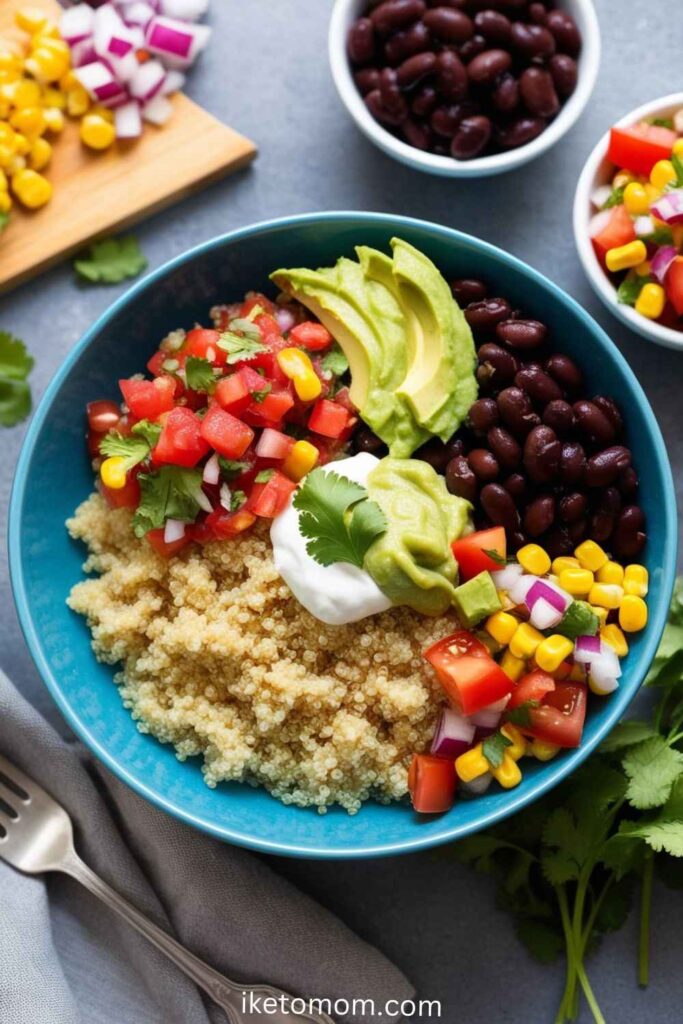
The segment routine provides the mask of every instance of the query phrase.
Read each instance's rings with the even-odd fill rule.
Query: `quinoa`
[[[353,814],[370,796],[385,803],[407,794],[407,770],[413,753],[428,747],[444,695],[421,654],[425,647],[453,630],[453,617],[431,619],[400,607],[346,626],[326,626],[298,603],[274,567],[266,522],[232,540],[185,548],[180,555],[166,561],[132,533],[128,509],[111,510],[99,494],[92,494],[66,523],[72,537],[84,541],[90,551],[83,570],[97,575],[73,586],[68,605],[87,619],[97,660],[121,666],[114,679],[140,730],[175,746],[179,759],[202,755],[204,780],[212,788],[225,779],[261,784],[286,804],[317,807],[320,812],[337,803]]]

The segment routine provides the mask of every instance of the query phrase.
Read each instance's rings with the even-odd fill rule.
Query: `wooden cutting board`
[[[172,98],[174,110],[170,121],[161,128],[145,124],[143,136],[135,142],[117,143],[106,152],[96,153],[80,144],[77,121],[69,120],[62,135],[48,138],[55,143],[52,160],[44,172],[55,188],[51,202],[38,211],[27,212],[15,201],[9,225],[0,236],[0,291],[7,290],[77,251],[95,237],[115,233],[252,161],[257,149],[251,141],[227,127],[180,93]],[[27,6],[44,9],[51,18],[57,19],[61,9],[56,0],[0,0],[0,37],[14,33],[14,10]]]

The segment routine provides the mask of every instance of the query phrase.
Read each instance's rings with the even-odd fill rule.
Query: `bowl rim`
[[[394,136],[371,116],[353,81],[346,50],[346,33],[353,9],[358,6],[361,0],[335,0],[328,31],[328,54],[333,80],[342,103],[360,130],[376,145],[388,155],[415,169],[445,177],[472,178],[493,175],[515,169],[543,154],[571,129],[583,112],[593,91],[599,70],[601,53],[601,39],[599,23],[593,0],[571,0],[584,22],[582,35],[583,41],[577,87],[546,130],[530,142],[514,150],[464,161],[421,151]]]
[[[600,138],[589,154],[579,177],[575,192],[572,217],[575,243],[581,264],[592,288],[611,313],[629,328],[647,340],[674,350],[683,350],[683,333],[649,320],[639,314],[631,307],[618,302],[616,296],[616,290],[601,266],[589,238],[588,229],[591,218],[591,194],[598,184],[606,158],[609,142],[610,128]],[[676,92],[647,102],[633,109],[615,121],[610,126],[629,126],[647,117],[665,112],[672,108],[683,108],[683,92]]]
[[[449,842],[490,827],[541,797],[578,767],[613,728],[638,691],[656,651],[666,622],[675,575],[677,543],[676,503],[672,472],[657,420],[637,378],[607,333],[572,297],[544,275],[512,254],[466,233],[421,219],[384,213],[353,211],[327,211],[294,215],[257,222],[202,242],[151,271],[104,310],[71,350],[49,384],[35,412],[22,445],[10,497],[8,533],[10,579],[20,625],[30,653],[46,687],[72,730],[113,774],[154,805],[186,823],[219,839],[265,853],[316,859],[362,859],[416,851]],[[489,811],[480,822],[457,822],[436,833],[421,837],[417,826],[414,837],[396,842],[344,847],[306,845],[292,841],[262,839],[215,823],[178,805],[175,801],[134,777],[126,766],[107,751],[63,695],[61,687],[45,657],[28,601],[22,564],[21,525],[28,473],[36,440],[49,414],[54,400],[78,359],[119,311],[167,275],[207,253],[246,238],[275,230],[294,229],[322,222],[358,223],[360,229],[370,221],[387,227],[392,233],[404,227],[421,229],[442,237],[445,242],[475,247],[549,291],[560,304],[571,309],[590,332],[598,337],[613,355],[630,384],[643,412],[653,448],[653,456],[661,466],[664,483],[664,526],[661,599],[657,608],[651,609],[648,634],[638,658],[642,668],[634,677],[639,681],[629,690],[619,690],[611,700],[605,721],[590,740],[544,767],[545,773],[530,792],[511,797],[502,809]]]

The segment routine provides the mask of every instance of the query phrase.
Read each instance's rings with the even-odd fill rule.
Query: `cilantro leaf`
[[[551,964],[555,962],[563,951],[565,944],[561,930],[549,922],[535,918],[525,918],[519,917],[515,923],[515,934],[533,958],[544,964]]]
[[[486,555],[493,561],[498,565],[503,566],[507,565],[506,559],[502,556],[496,550],[492,549],[482,549],[484,554]]]
[[[628,827],[629,823],[623,823],[622,827],[628,835],[642,838],[656,852],[665,852],[675,857],[683,857],[683,821],[677,820],[670,820],[663,816],[650,821],[632,825]]]
[[[626,794],[628,801],[634,808],[641,809],[655,808],[664,804],[669,796],[673,784],[683,770],[683,753],[670,747],[664,738],[658,735],[645,740],[628,751],[622,761],[623,768],[630,781]]]
[[[230,512],[235,512],[245,504],[247,497],[244,491],[241,490],[231,491],[230,508]]]
[[[29,415],[32,405],[30,388],[26,380],[34,364],[33,358],[29,355],[23,342],[8,332],[0,330],[0,426],[12,427]]]
[[[140,502],[132,520],[136,536],[141,537],[150,530],[161,528],[170,517],[185,522],[193,522],[200,509],[211,512],[211,506],[202,489],[202,470],[190,469],[170,465],[166,465],[154,472],[137,476],[141,489]]]
[[[241,361],[247,361],[252,359],[260,353],[267,351],[267,346],[254,338],[243,334],[238,334],[231,330],[222,333],[217,343],[218,347],[227,353],[227,363],[231,365]]]
[[[620,284],[617,290],[617,299],[618,303],[634,306],[644,285],[649,282],[649,276],[641,275],[643,276],[626,277]]]
[[[150,449],[156,446],[162,431],[161,424],[153,423],[148,420],[142,420],[132,426],[132,433],[145,439]]]
[[[125,468],[126,472],[146,459],[150,452],[150,445],[144,437],[132,435],[122,436],[118,431],[112,431],[105,436],[100,443],[100,453],[106,457],[121,457],[125,459]]]
[[[187,385],[191,390],[203,392],[209,394],[213,392],[216,380],[211,363],[207,359],[191,356],[186,361],[185,365],[186,379]]]
[[[614,188],[609,196],[601,208],[603,210],[607,210],[622,204],[624,200],[624,186],[619,186],[621,187]]]
[[[515,708],[511,709],[505,713],[506,720],[518,726],[524,727],[528,727],[532,725],[530,713],[531,710],[540,706],[540,701],[536,700],[527,700]]]
[[[647,240],[651,241],[657,245],[661,245],[672,244],[673,240],[673,234],[670,227],[664,225],[658,225],[651,235],[647,236]]]
[[[571,880],[577,879],[587,853],[584,840],[573,814],[565,807],[558,807],[548,818],[543,833],[544,850],[541,862],[543,874],[552,885],[561,885]]]
[[[272,390],[272,384],[266,383],[262,389],[258,389],[251,392],[251,396],[253,400],[259,404],[261,404]]]
[[[676,173],[677,179],[675,187],[683,187],[683,162],[680,157],[675,153],[671,153],[670,160]]]
[[[483,740],[482,747],[482,753],[492,768],[497,768],[502,764],[506,748],[512,745],[512,741],[501,731],[499,730],[494,733]]]
[[[148,265],[147,260],[141,252],[136,239],[132,235],[119,238],[108,238],[93,242],[89,248],[87,257],[74,260],[74,268],[81,277],[90,282],[116,284],[141,273]]]
[[[275,471],[271,468],[259,471],[256,475],[255,479],[255,483],[267,483],[272,477],[274,472]]]
[[[616,751],[636,744],[657,734],[652,726],[645,722],[634,720],[627,720],[617,724],[601,745],[600,750],[605,753]]]
[[[664,117],[655,117],[650,120],[650,124],[671,129],[673,128],[673,119]]]
[[[244,472],[249,468],[249,463],[231,459],[219,455],[218,459],[220,470],[225,479],[230,480]]]
[[[299,528],[302,536],[308,540],[306,548],[310,556],[324,566],[339,562],[346,562],[361,568],[366,552],[377,536],[385,532],[388,524],[380,507],[369,500],[365,488],[332,471],[326,472],[318,468],[307,474],[303,486],[294,494],[293,505],[299,512]],[[358,516],[361,505],[375,506],[370,509],[365,508]]]
[[[349,365],[347,357],[339,345],[335,343],[321,359],[321,369],[336,376],[341,376],[349,369]]]

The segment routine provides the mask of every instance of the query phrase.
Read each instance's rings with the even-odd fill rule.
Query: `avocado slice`
[[[502,607],[494,582],[489,572],[484,571],[454,589],[452,597],[452,602],[463,625],[470,628],[497,611]]]
[[[398,388],[398,395],[408,401],[419,424],[443,441],[447,441],[465,418],[477,395],[475,349],[470,329],[460,308],[453,298],[450,287],[431,260],[412,245],[395,237],[391,242],[393,253],[393,272],[407,324],[408,364],[405,378]]]

